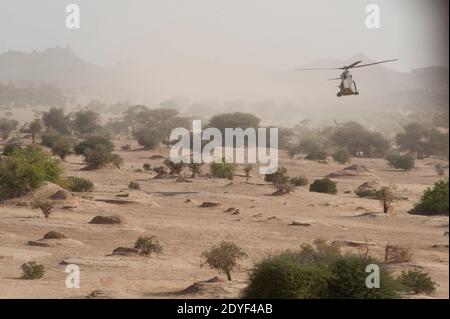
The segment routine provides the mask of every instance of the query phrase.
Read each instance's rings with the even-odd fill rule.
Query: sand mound
[[[64,246],[69,247],[76,247],[85,245],[81,242],[76,240],[66,238],[56,239],[47,239],[43,238],[38,240],[32,241],[28,241],[27,244],[31,246],[48,247]]]
[[[55,200],[66,200],[73,197],[73,195],[69,192],[63,189],[62,189],[60,190],[59,190],[52,195],[51,194],[50,199]]]
[[[51,199],[51,196],[55,194],[60,191],[64,191],[63,190],[60,186],[50,182],[45,182],[44,184],[32,193],[32,197],[36,199],[42,199],[44,198]]]
[[[67,237],[63,234],[64,233],[54,231],[51,231],[47,233],[43,236],[43,239],[62,239]]]
[[[334,178],[344,177],[365,176],[371,176],[369,169],[363,165],[358,164],[354,164],[339,171],[337,171],[329,174],[325,177]]]
[[[40,258],[47,257],[51,255],[50,253],[44,251],[30,250],[21,249],[6,247],[0,247],[0,260],[3,259],[10,259],[24,261],[36,260]]]
[[[332,243],[332,244],[337,245],[344,245],[353,247],[372,246],[376,246],[376,243],[368,242],[357,241],[347,240],[337,240]]]
[[[205,208],[212,207],[217,207],[222,205],[222,203],[213,201],[204,201],[206,202],[202,202],[202,203],[199,207]]]
[[[288,225],[293,226],[299,226],[308,227],[312,225],[312,223],[311,222],[301,221],[292,221],[292,223]]]
[[[177,294],[226,294],[230,292],[223,285],[224,281],[217,277],[214,277],[210,279],[205,281],[196,282],[184,289]]]
[[[118,294],[115,292],[114,291],[97,289],[97,290],[92,291],[88,296],[85,297],[88,299],[112,299],[119,298]]]
[[[123,224],[125,223],[125,219],[122,217],[117,215],[107,216],[97,215],[99,216],[96,216],[88,223],[93,224]]]
[[[135,248],[123,247],[118,247],[113,250],[112,255],[129,256],[135,256],[139,254],[139,250]]]

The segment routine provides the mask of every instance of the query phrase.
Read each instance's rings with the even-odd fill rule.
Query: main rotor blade
[[[339,70],[344,68],[296,68],[298,69],[294,69],[294,71],[302,71],[319,70]]]
[[[360,60],[358,61],[357,61],[353,63],[348,66],[347,66],[343,68],[347,68],[347,69],[355,67],[355,66],[363,61]]]
[[[334,78],[330,79],[327,80],[331,81],[336,80],[341,80],[341,78]]]
[[[377,62],[366,64],[354,66],[353,68],[357,68],[369,66],[378,64],[390,62],[398,60],[399,59],[390,59],[392,60],[388,60]]]

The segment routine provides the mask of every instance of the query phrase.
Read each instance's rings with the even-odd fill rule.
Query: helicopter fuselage
[[[356,82],[353,80],[352,75],[349,70],[344,70],[344,71],[341,75],[341,82],[339,86],[338,86],[340,90],[337,94],[337,97],[339,97],[351,95],[359,95],[359,93],[357,89]]]

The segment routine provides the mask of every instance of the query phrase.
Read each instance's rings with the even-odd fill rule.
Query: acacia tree
[[[40,134],[41,133],[43,129],[43,125],[41,120],[39,119],[34,119],[29,125],[29,131],[31,135],[32,138],[32,142],[35,143],[36,135]]]
[[[206,263],[208,264],[210,268],[215,269],[220,273],[226,274],[228,280],[232,281],[231,274],[236,268],[238,264],[238,260],[247,257],[246,253],[242,249],[232,242],[222,241],[219,245],[212,247],[210,250],[203,252],[202,256],[206,259]]]
[[[69,116],[64,114],[64,110],[61,108],[57,108],[51,107],[48,112],[44,112],[43,115],[42,119],[44,123],[44,125],[48,128],[52,128],[62,134],[70,134],[70,118]]]
[[[8,139],[13,131],[17,128],[19,123],[15,120],[13,119],[1,118],[0,121],[0,137],[4,140]]]
[[[418,158],[420,159],[430,155],[443,155],[448,157],[449,139],[449,133],[442,133],[435,128],[429,128],[417,122],[413,122],[403,127],[404,131],[396,135],[396,142],[402,150],[416,153]]]
[[[98,131],[100,127],[99,122],[100,118],[100,114],[94,111],[90,110],[86,110],[84,111],[80,111],[75,114],[73,125],[77,133],[81,135],[89,134],[93,134]]]

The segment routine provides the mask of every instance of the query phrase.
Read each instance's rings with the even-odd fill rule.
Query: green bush
[[[214,162],[210,164],[210,170],[212,177],[219,178],[226,178],[232,180],[234,176],[235,167],[233,163],[225,163],[225,160],[222,160],[222,162]]]
[[[62,135],[57,131],[54,129],[50,128],[45,131],[45,132],[41,134],[41,145],[46,147],[51,148],[55,144],[57,140],[59,140]]]
[[[129,181],[128,187],[129,189],[136,190],[140,190],[141,188],[139,183],[135,181],[131,181],[130,183]]]
[[[162,253],[163,249],[162,245],[156,240],[154,240],[154,236],[147,237],[143,237],[141,236],[136,240],[135,244],[135,248],[138,249],[140,254],[145,256],[149,256],[152,254],[158,254]]]
[[[154,129],[146,128],[147,129],[142,129],[135,132],[134,135],[138,143],[146,149],[153,149],[159,145],[161,141],[161,136],[160,132]]]
[[[320,240],[316,240],[313,245],[303,245],[299,251],[289,251],[267,258],[259,263],[251,270],[249,284],[244,290],[243,297],[254,299],[291,299],[295,298],[304,299],[351,299],[394,298],[398,297],[399,286],[388,270],[380,263],[373,259],[364,256],[347,254],[343,255],[337,247]],[[365,283],[368,275],[365,271],[368,264],[376,264],[380,266],[380,277],[381,287],[371,289],[366,287]]]
[[[110,153],[114,150],[114,146],[112,142],[108,139],[104,137],[98,136],[93,136],[79,143],[75,146],[74,150],[77,155],[82,155],[86,156],[86,152],[98,146],[101,146],[105,151]]]
[[[217,270],[220,273],[226,274],[228,280],[232,281],[231,274],[234,271],[238,264],[238,260],[246,257],[247,256],[243,250],[235,244],[231,242],[222,241],[219,245],[213,247],[209,250],[205,251],[202,255],[205,259],[210,268]]]
[[[291,184],[291,180],[290,178],[287,174],[287,169],[283,167],[282,167],[278,169],[276,173],[275,173],[271,175],[275,175],[270,179],[272,179],[272,183],[276,190],[272,195],[283,195],[288,194],[292,191],[294,190],[294,189]]]
[[[45,273],[45,269],[44,265],[40,264],[38,264],[34,261],[33,261],[22,264],[21,268],[22,272],[22,279],[39,279],[43,277]]]
[[[327,159],[327,155],[326,151],[319,149],[315,150],[314,150],[308,154],[305,158],[305,159],[310,160],[325,160]]]
[[[401,169],[407,171],[412,170],[415,166],[415,162],[414,157],[410,154],[405,154],[391,153],[387,155],[386,159],[388,163],[388,165],[397,169]]]
[[[61,169],[57,161],[39,147],[34,146],[30,146],[22,150],[15,150],[7,157],[0,159],[0,196],[5,197],[14,197],[22,195],[41,186],[46,181],[57,183],[60,177]]]
[[[53,144],[51,147],[52,153],[59,156],[60,157],[63,161],[66,157],[74,152],[74,147],[76,142],[74,138],[68,137],[59,137]]]
[[[12,154],[15,150],[19,150],[22,149],[21,145],[17,143],[10,143],[5,146],[3,150],[3,154],[4,156],[8,156]]]
[[[275,172],[271,174],[265,174],[265,176],[264,181],[268,182],[272,182],[280,178],[280,176],[287,175],[287,169],[284,167],[278,167],[276,172]]]
[[[436,290],[437,285],[430,277],[428,274],[418,271],[410,271],[406,272],[404,270],[398,278],[398,280],[404,292],[411,293],[424,293],[428,295],[433,294]]]
[[[327,178],[322,178],[324,179],[318,179],[313,182],[310,186],[309,191],[311,192],[315,192],[331,194],[336,194],[337,190],[336,183]]]
[[[303,176],[297,176],[290,179],[290,183],[295,186],[304,186],[308,185],[309,182],[307,177]]]
[[[448,180],[446,181],[440,181],[435,183],[433,188],[428,188],[423,194],[419,202],[415,206],[411,212],[411,213],[427,215],[449,215],[449,184]]]
[[[341,149],[334,153],[333,156],[334,161],[335,161],[340,164],[345,164],[350,162],[351,160],[351,153],[349,152],[345,149]]]
[[[63,187],[70,191],[77,192],[88,192],[93,191],[94,187],[94,186],[93,182],[87,179],[79,177],[71,176],[70,176],[63,179],[61,185]]]

